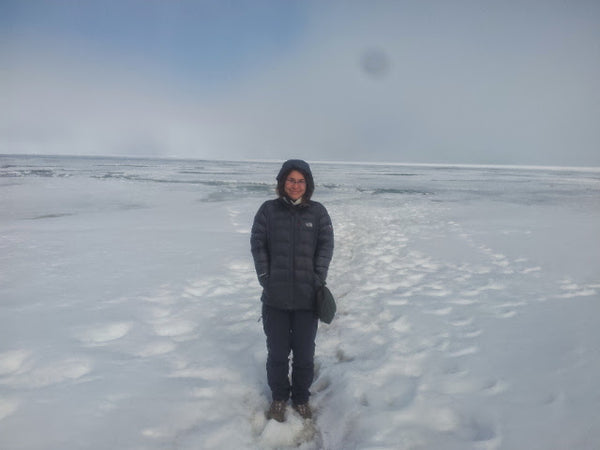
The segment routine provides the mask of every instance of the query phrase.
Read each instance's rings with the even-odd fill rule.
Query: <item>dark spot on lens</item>
[[[368,76],[379,79],[386,76],[390,69],[390,63],[387,55],[382,49],[368,49],[361,54],[360,63],[361,68]]]

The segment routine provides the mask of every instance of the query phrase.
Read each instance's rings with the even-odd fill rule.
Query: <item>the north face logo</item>
[[[307,228],[311,228],[313,227],[313,223],[311,222],[306,222],[305,225]]]

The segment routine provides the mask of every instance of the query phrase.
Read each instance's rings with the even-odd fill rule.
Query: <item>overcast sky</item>
[[[234,159],[285,159],[375,161],[427,163],[515,164],[600,166],[600,2],[596,0],[555,1],[465,0],[414,1],[172,0],[0,0],[0,153],[87,154]]]

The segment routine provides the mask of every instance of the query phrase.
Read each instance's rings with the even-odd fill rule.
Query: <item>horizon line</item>
[[[570,170],[596,172],[600,171],[600,166],[571,166],[532,164],[505,164],[483,163],[452,163],[438,162],[434,163],[412,162],[384,161],[354,161],[332,160],[310,160],[310,164],[333,164],[356,165],[391,166],[418,167],[474,168],[492,168],[515,169],[546,170]],[[0,153],[0,157],[62,157],[85,158],[112,158],[135,159],[186,161],[209,161],[232,162],[273,163],[280,163],[291,158],[279,158],[281,159],[267,158],[209,158],[174,156],[121,155],[99,154],[54,154],[32,153],[6,154]]]

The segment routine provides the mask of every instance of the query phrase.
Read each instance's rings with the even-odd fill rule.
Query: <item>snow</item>
[[[336,248],[328,282],[338,301],[338,314],[331,325],[321,324],[317,339],[316,372],[311,398],[316,420],[306,423],[289,407],[285,424],[265,420],[264,413],[270,401],[265,372],[266,349],[260,319],[260,293],[249,250],[249,232],[254,214],[264,200],[272,197],[279,163],[24,156],[0,155],[0,448],[7,449],[200,449],[548,449],[596,449],[600,440],[599,406],[600,349],[597,319],[600,309],[600,173],[598,169],[314,163],[316,198],[327,206],[335,226]]]

